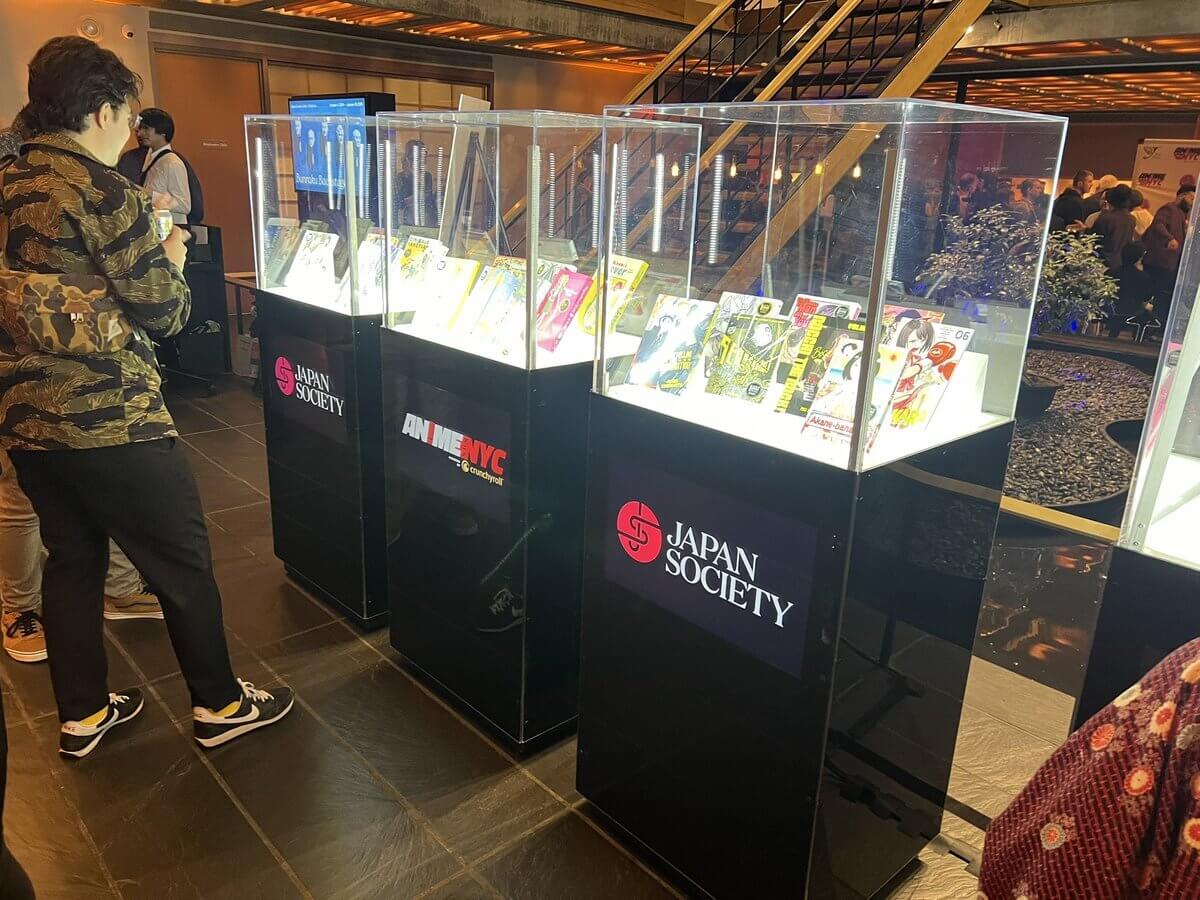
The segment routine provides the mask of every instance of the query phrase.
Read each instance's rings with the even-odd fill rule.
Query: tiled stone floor
[[[172,402],[205,503],[235,666],[242,676],[264,686],[284,678],[298,690],[298,707],[288,720],[252,739],[202,754],[191,740],[187,695],[160,622],[117,622],[107,627],[112,688],[140,683],[148,697],[143,719],[83,763],[67,764],[57,756],[53,700],[45,667],[18,664],[1,655],[0,680],[8,710],[10,757],[6,835],[46,900],[249,898],[433,898],[437,900],[679,897],[681,893],[600,829],[574,788],[573,739],[519,763],[407,675],[387,643],[386,630],[363,635],[292,585],[272,553],[261,403],[240,384],[230,384],[214,397]],[[1065,696],[978,658],[973,665],[951,791],[959,802],[986,816],[998,812],[1066,732],[1071,702]],[[938,842],[923,853],[924,865],[892,894],[903,900],[973,898],[974,882],[963,861]],[[948,813],[943,832],[962,857],[978,851],[983,833],[969,822]],[[930,648],[912,647],[896,666],[929,667]]]

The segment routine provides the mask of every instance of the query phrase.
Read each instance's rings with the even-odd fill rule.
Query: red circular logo
[[[626,553],[636,562],[645,564],[653,561],[659,555],[662,545],[662,533],[657,516],[650,507],[640,501],[632,500],[625,503],[619,510],[616,523],[619,542]]]
[[[294,372],[291,364],[286,358],[281,356],[276,361],[274,367],[274,374],[279,389],[282,394],[286,396],[292,396],[296,387],[296,382]]]

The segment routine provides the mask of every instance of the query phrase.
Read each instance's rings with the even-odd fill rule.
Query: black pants
[[[1163,324],[1165,332],[1167,321],[1167,312],[1171,304],[1178,275],[1178,271],[1174,269],[1168,269],[1145,265],[1144,270],[1150,277],[1153,288],[1155,304],[1155,315]]]
[[[160,599],[168,632],[194,704],[219,710],[241,696],[231,668],[222,620],[220,595],[212,571],[208,533],[192,471],[174,438],[89,450],[11,451],[20,484],[39,517],[42,539],[49,553],[43,576],[43,616],[52,681],[61,721],[85,719],[108,704],[107,663],[103,641],[103,591],[108,562],[108,537],[118,544]]]

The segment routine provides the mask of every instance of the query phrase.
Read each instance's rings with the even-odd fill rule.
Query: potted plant
[[[1041,225],[1022,219],[1000,206],[980,210],[965,222],[953,217],[947,220],[945,248],[931,255],[919,277],[928,287],[927,296],[949,303],[984,302],[1026,307],[1035,290],[1036,263],[1041,243]],[[1108,275],[1098,252],[1100,240],[1096,235],[1054,231],[1047,242],[1040,283],[1036,285],[1031,331],[1036,334],[1080,332],[1117,298],[1117,282]],[[1047,410],[1061,384],[1055,380],[1024,372],[1016,414],[1024,419]]]

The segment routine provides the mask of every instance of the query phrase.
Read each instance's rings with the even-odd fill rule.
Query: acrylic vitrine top
[[[383,204],[388,247],[395,260],[390,266],[385,327],[513,366],[533,369],[593,362],[595,355],[595,315],[605,250],[605,154],[602,139],[603,117],[533,110],[403,113],[381,117],[384,155],[397,161],[384,167]],[[658,127],[650,123],[635,125],[642,133]]]
[[[1151,328],[1156,320],[1165,325],[1159,366],[1151,395],[1120,540],[1121,546],[1200,570],[1200,544],[1195,537],[1200,529],[1200,384],[1196,383],[1200,366],[1200,329],[1194,309],[1200,297],[1200,241],[1196,241],[1197,213],[1193,207],[1169,315],[1160,306],[1151,313]]]
[[[348,315],[379,315],[383,309],[385,279],[383,234],[380,221],[378,191],[380,161],[376,120],[370,117],[273,115],[245,117],[257,279],[258,287],[300,302]]]
[[[612,185],[596,389],[609,396],[844,468],[867,469],[1012,421],[1065,131],[1064,118],[910,100],[608,107],[605,142]]]

